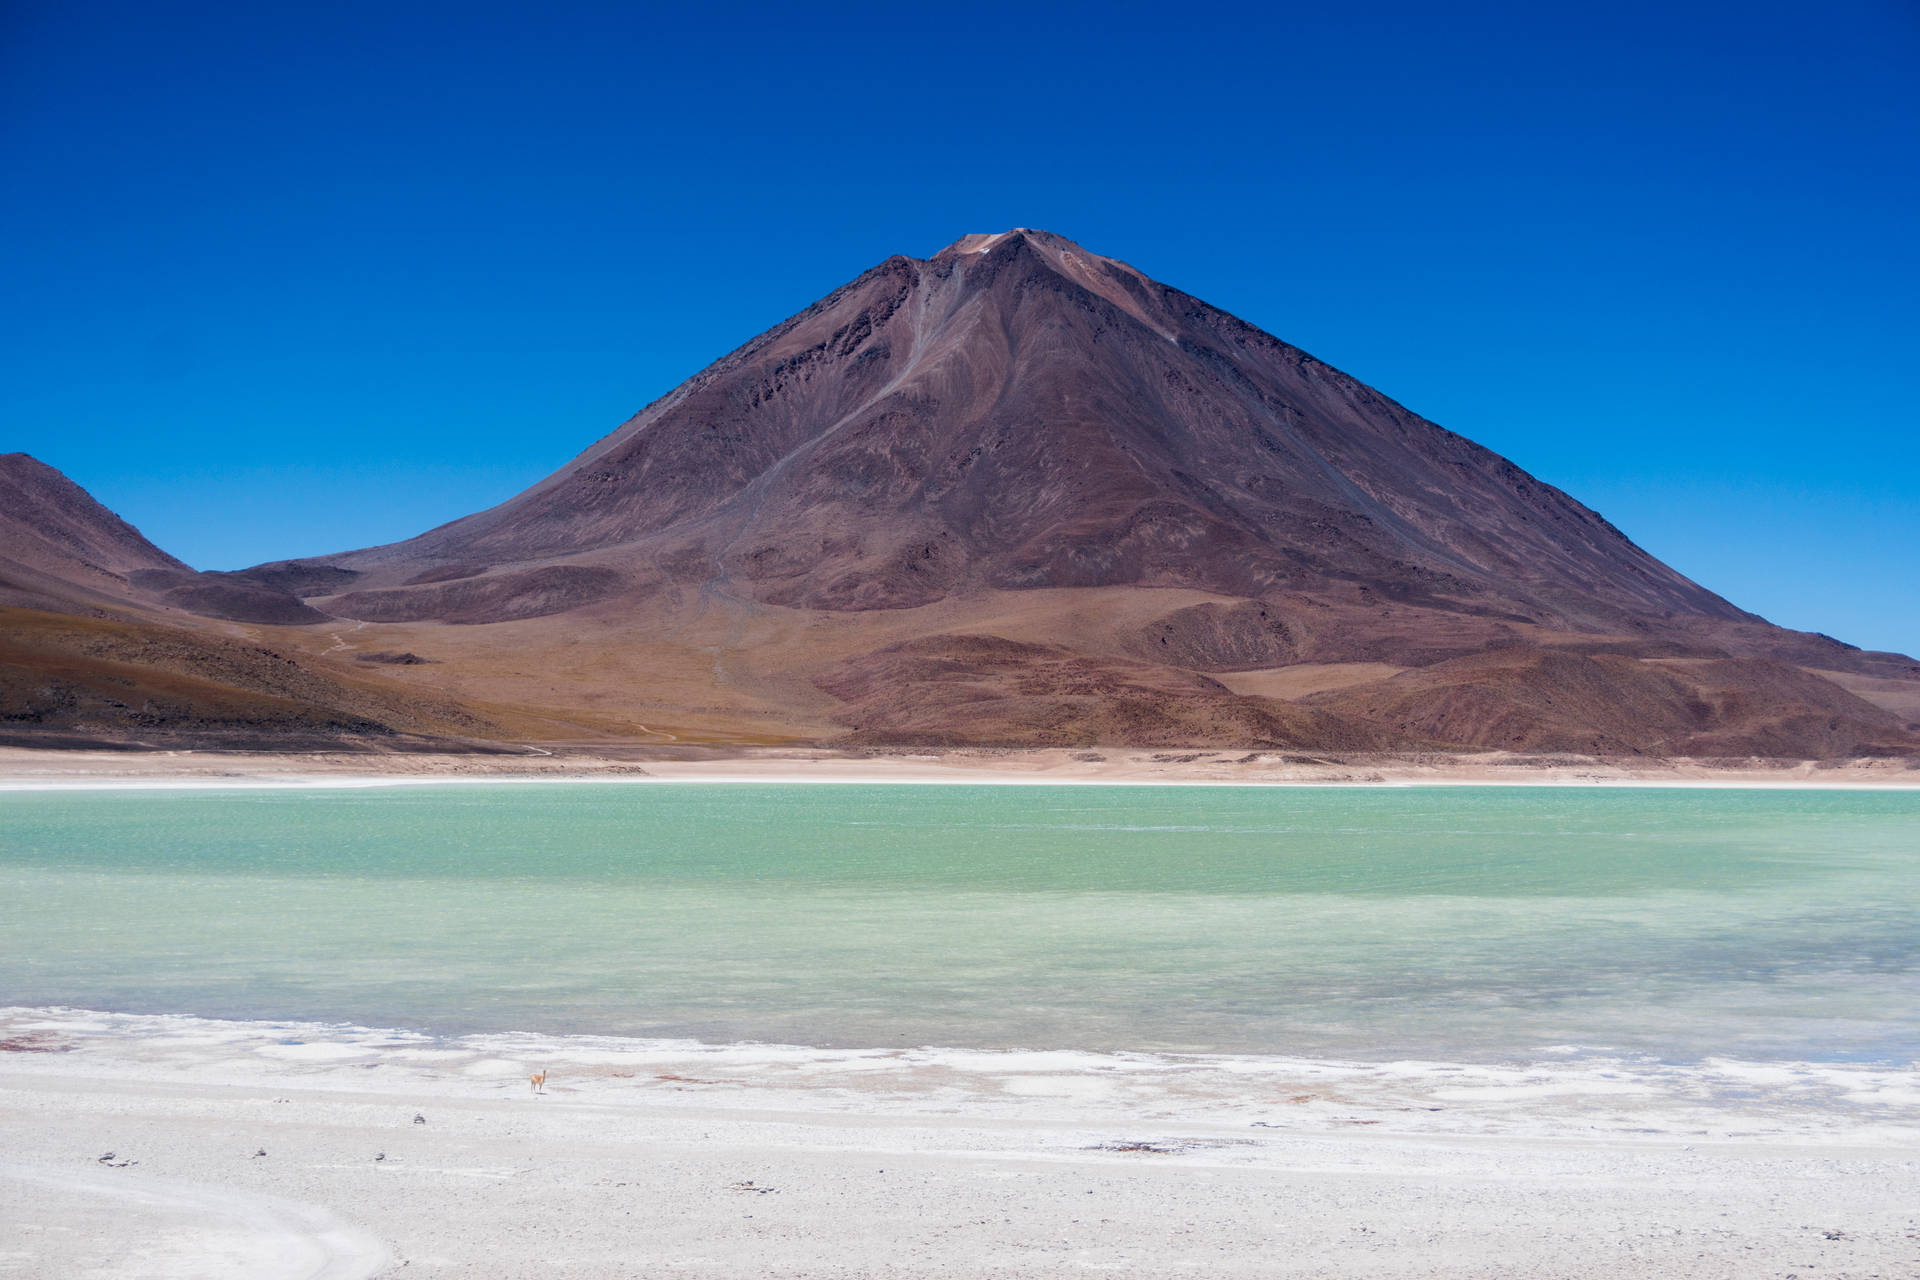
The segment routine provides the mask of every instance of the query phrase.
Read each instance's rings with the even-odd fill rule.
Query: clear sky
[[[1908,0],[1789,4],[1251,5],[650,6],[630,3],[108,3],[12,0],[0,7],[0,450],[23,449],[61,468],[174,554],[209,569],[395,540],[510,496],[705,364],[893,252],[925,256],[962,234],[1028,224],[1059,232],[1242,316],[1570,491],[1683,572],[1776,622],[1920,654],[1920,7]]]

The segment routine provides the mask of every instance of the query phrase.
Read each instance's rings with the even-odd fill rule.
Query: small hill
[[[397,691],[329,675],[318,664],[219,630],[202,613],[232,617],[234,600],[255,591],[262,602],[258,622],[289,622],[286,593],[242,580],[230,589],[215,575],[201,575],[157,547],[60,472],[23,453],[0,455],[0,745],[188,744],[275,749],[352,746],[403,749],[450,738],[483,739],[498,732],[491,722],[438,693]]]
[[[66,604],[112,600],[131,593],[130,575],[142,572],[191,573],[187,566],[164,552],[59,471],[24,453],[0,454],[0,603],[17,605]]]

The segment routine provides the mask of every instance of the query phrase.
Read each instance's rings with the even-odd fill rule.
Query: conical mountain
[[[434,571],[464,576],[566,562],[577,571],[547,579],[552,604],[663,580],[699,583],[764,602],[829,611],[912,607],[983,588],[1176,586],[1247,598],[1364,588],[1375,595],[1546,625],[1613,630],[1637,618],[1745,619],[1747,615],[1653,559],[1589,509],[1472,442],[1428,422],[1346,375],[1211,306],[1049,232],[1019,230],[964,238],[927,260],[893,257],[690,379],[543,482],[506,503],[397,545],[332,559],[384,587]],[[434,616],[445,592],[339,601],[349,616]]]
[[[1215,746],[1352,751],[1446,748],[1635,755],[1826,757],[1920,752],[1920,663],[1769,625],[1663,565],[1577,500],[1297,349],[1138,270],[1041,231],[966,236],[928,259],[893,257],[698,373],[534,487],[498,506],[397,544],[213,576],[149,570],[128,574],[158,605],[266,627],[331,677],[406,697],[447,697],[508,736],[562,742]]]

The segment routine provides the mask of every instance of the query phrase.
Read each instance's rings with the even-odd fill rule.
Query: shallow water
[[[0,1002],[238,1018],[335,1020],[447,1032],[518,1030],[859,1046],[1063,1047],[1482,1061],[1537,1055],[1555,1047],[1691,1061],[1713,1055],[1822,1061],[1910,1061],[1920,1056],[1920,793],[1633,789],[858,786],[651,783],[1,794]]]

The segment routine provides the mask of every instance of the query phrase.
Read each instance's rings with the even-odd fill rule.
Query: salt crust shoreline
[[[1138,1276],[1885,1276],[1913,1274],[1920,1254],[1920,1066],[1714,1061],[1681,1066],[1550,1047],[1525,1064],[1343,1063],[1269,1057],[943,1049],[862,1050],[503,1034],[443,1037],[372,1028],[46,1009],[0,1009],[0,1275],[207,1276],[1050,1276],[1091,1272]],[[533,1096],[527,1074],[547,1070],[547,1093]]]
[[[1085,1273],[1153,1276],[1699,1277],[1920,1275],[1920,1066],[1717,1061],[1677,1067],[1560,1047],[1521,1064],[1339,1063],[1277,1058],[945,1050],[860,1050],[510,1035],[443,1038],[342,1026],[14,1008],[0,1011],[0,1277],[602,1277],[1049,1277]],[[1920,775],[1900,761],[1730,769],[1682,761],[1632,769],[1595,761],[1345,761],[1308,766],[1206,753],[958,752],[859,758],[824,752],[750,752],[680,758],[145,754],[25,751],[0,749],[0,791],[602,781],[1175,785],[1459,785],[1915,788]],[[524,1079],[536,1067],[551,1073],[548,1093],[533,1097]]]
[[[445,783],[624,782],[1012,785],[1385,787],[1481,786],[1888,790],[1920,790],[1920,768],[1904,760],[1773,762],[1636,761],[1507,755],[1316,758],[1267,753],[1117,750],[1098,751],[969,749],[861,754],[805,749],[628,749],[612,755],[583,750],[560,754],[529,747],[527,755],[330,753],[136,752],[0,748],[0,791],[280,787],[375,787]]]

